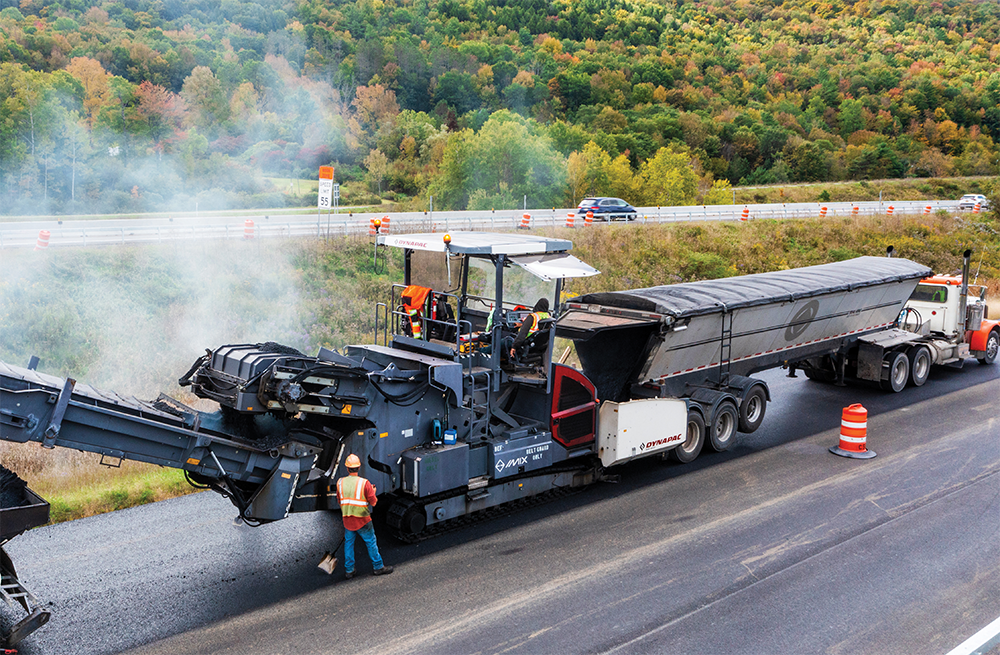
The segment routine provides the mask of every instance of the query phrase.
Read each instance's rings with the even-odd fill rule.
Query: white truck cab
[[[951,337],[958,335],[960,330],[979,330],[986,313],[984,298],[985,287],[975,288],[970,285],[965,312],[965,321],[963,326],[961,300],[962,278],[958,276],[936,276],[922,279],[906,304],[906,308],[910,311],[906,319],[907,326],[912,327],[915,322],[919,321],[919,326],[915,331]]]

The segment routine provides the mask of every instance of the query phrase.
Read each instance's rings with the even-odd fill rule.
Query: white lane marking
[[[1000,634],[1000,616],[998,618],[985,627],[947,654],[948,655],[971,655],[974,653],[986,653],[993,647],[997,645],[996,639]],[[980,650],[983,646],[989,644],[985,650]],[[991,641],[995,643],[990,644]]]

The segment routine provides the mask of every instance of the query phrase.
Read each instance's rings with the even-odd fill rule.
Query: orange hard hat
[[[344,465],[348,468],[360,468],[361,462],[358,456],[354,454],[349,454]]]

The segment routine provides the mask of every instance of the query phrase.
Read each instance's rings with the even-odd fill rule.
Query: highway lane
[[[7,545],[24,580],[53,605],[53,620],[19,647],[22,654],[49,653],[311,653],[341,651],[381,653],[618,652],[753,653],[823,652],[946,653],[997,617],[1000,600],[1000,366],[979,366],[971,359],[965,370],[935,369],[927,386],[894,395],[859,387],[839,388],[767,372],[772,398],[763,427],[726,453],[704,455],[687,467],[640,460],[622,468],[619,484],[598,484],[583,492],[412,546],[398,545],[382,534],[383,555],[398,570],[387,578],[327,576],[314,567],[336,530],[337,518],[326,514],[298,516],[256,529],[231,524],[236,510],[215,494],[202,494],[31,531]],[[842,407],[860,401],[869,409],[869,445],[879,456],[867,462],[836,457],[826,450],[836,444]]]
[[[528,214],[530,227],[560,227],[565,225],[569,213],[577,211],[572,208],[536,208],[528,210],[404,212],[351,212],[343,209],[339,214],[308,212],[289,214],[272,214],[257,210],[228,215],[217,214],[140,216],[109,219],[93,219],[82,217],[0,222],[0,248],[20,248],[35,247],[41,230],[49,231],[48,247],[142,243],[195,239],[243,239],[249,233],[256,238],[362,235],[369,233],[369,219],[389,216],[393,229],[411,232],[456,230],[512,230],[522,224],[523,215]],[[657,207],[637,207],[638,222],[669,222],[703,220],[741,220],[745,209],[748,220],[771,218],[783,219],[848,216],[854,213],[865,216],[884,215],[891,209],[895,213],[918,214],[940,210],[957,211],[957,201],[903,201],[885,202],[868,201],[853,203],[806,203]],[[575,217],[574,225],[580,228],[585,217]]]

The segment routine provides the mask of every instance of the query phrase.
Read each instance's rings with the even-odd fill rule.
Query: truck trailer
[[[201,412],[166,394],[147,402],[0,362],[0,439],[96,452],[111,463],[125,458],[183,469],[190,482],[228,497],[245,523],[256,525],[288,517],[289,513],[337,509],[335,486],[348,453],[360,456],[363,475],[377,487],[387,524],[401,541],[417,541],[501,509],[602,480],[609,468],[642,457],[665,457],[689,463],[705,445],[720,451],[731,447],[738,432],[754,432],[764,420],[770,390],[752,373],[781,365],[836,384],[860,380],[894,389],[898,354],[925,347],[939,361],[961,361],[971,353],[987,363],[995,361],[1000,330],[979,300],[968,304],[967,283],[957,284],[956,308],[968,329],[952,332],[931,308],[906,303],[918,289],[916,303],[924,302],[920,285],[937,285],[928,267],[900,258],[866,257],[798,269],[637,290],[589,294],[562,302],[563,281],[599,272],[570,254],[570,241],[533,235],[460,232],[377,236],[375,262],[382,266],[392,248],[402,257],[402,278],[375,309],[373,342],[309,355],[275,343],[230,344],[207,350],[178,381],[197,397],[217,402],[218,411]],[[537,329],[515,350],[513,336],[541,297],[555,309],[550,317],[535,313]],[[555,352],[557,337],[573,341],[582,367],[567,366]]]

